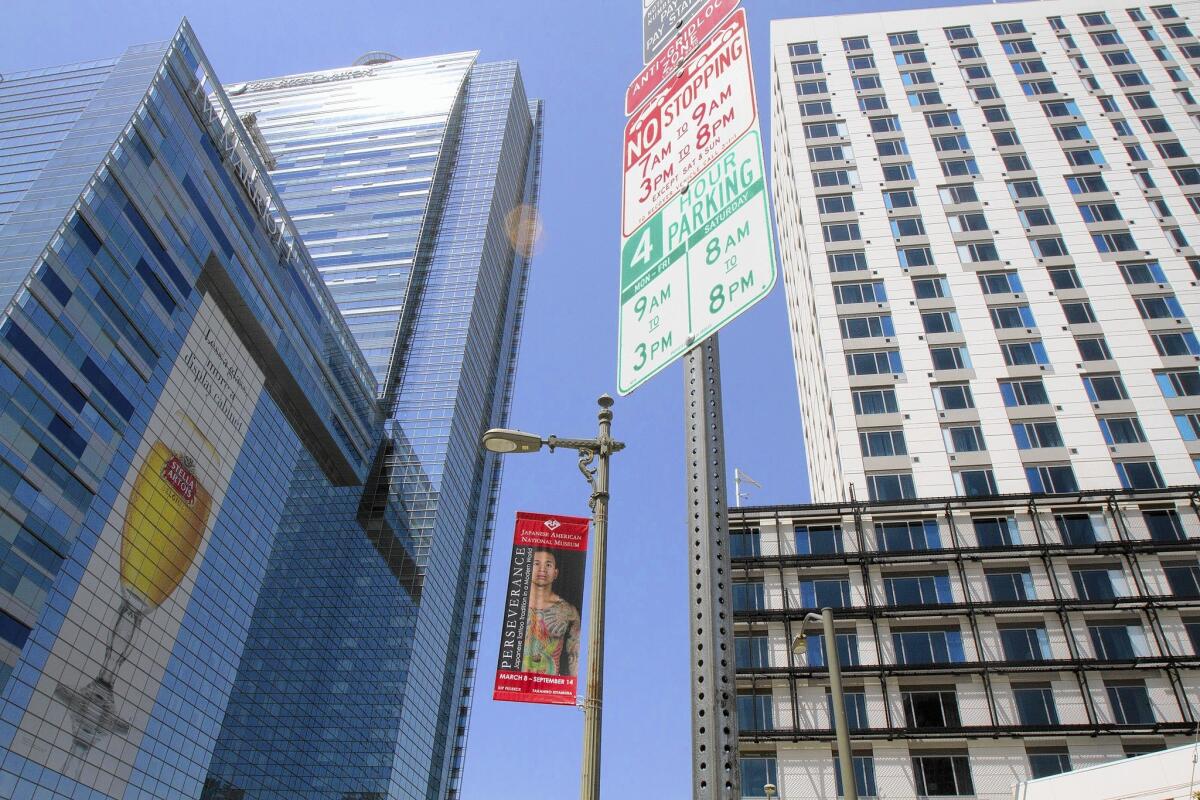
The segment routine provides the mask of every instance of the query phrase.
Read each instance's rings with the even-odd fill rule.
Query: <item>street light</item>
[[[764,785],[763,790],[767,800],[771,800],[777,794],[777,790],[776,786],[772,783],[768,783]]]
[[[580,800],[599,800],[601,737],[601,710],[603,691],[603,647],[605,611],[606,543],[609,491],[609,459],[611,454],[624,449],[625,444],[611,438],[611,430],[613,398],[605,393],[598,398],[599,431],[596,439],[566,439],[552,435],[544,439],[539,435],[511,429],[491,429],[482,435],[481,445],[491,453],[501,454],[538,452],[544,445],[553,452],[557,447],[574,450],[579,454],[578,467],[592,489],[589,505],[593,513],[593,557],[590,618],[588,645],[588,676],[583,706],[584,716],[583,755],[581,769]],[[596,460],[596,467],[589,466]]]
[[[845,800],[858,800],[846,715],[845,702],[841,680],[840,659],[837,648],[832,609],[827,607],[818,614],[809,612],[801,622],[801,635],[797,636],[792,644],[792,652],[797,655],[804,655],[807,650],[807,642],[802,630],[810,623],[822,623],[830,678],[834,724],[838,750],[838,757]]]

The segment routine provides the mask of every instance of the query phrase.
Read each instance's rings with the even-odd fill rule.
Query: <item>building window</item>
[[[1192,331],[1175,333],[1160,333],[1152,334],[1152,339],[1159,354],[1166,357],[1175,356],[1189,356],[1200,355],[1200,341]]]
[[[877,796],[873,755],[864,755],[854,754],[852,759],[855,776],[856,788],[859,797],[873,797]],[[838,754],[834,751],[834,772],[838,798],[845,795],[843,788]]]
[[[1121,400],[1128,400],[1128,394],[1122,379],[1119,375],[1091,375],[1083,377],[1084,386],[1091,402],[1099,402]],[[1198,380],[1197,388],[1200,392],[1200,380]]]
[[[848,37],[843,39],[843,47],[845,52],[853,52],[867,50],[871,49],[867,38],[863,35],[858,37]]]
[[[958,245],[957,250],[960,261],[964,263],[976,263],[1001,260],[996,247],[993,242],[979,242],[967,244]]]
[[[974,408],[973,397],[968,384],[942,384],[934,387],[934,393],[935,405],[939,411],[957,410]]]
[[[828,254],[827,260],[830,271],[835,273],[867,270],[868,266],[865,253],[861,251],[851,251]]]
[[[949,27],[944,29],[945,35],[949,41],[956,41],[973,38],[973,35],[970,26],[961,26]]]
[[[1144,489],[1163,488],[1165,484],[1156,462],[1151,461],[1136,461],[1116,462],[1115,465],[1119,479],[1123,488],[1130,489]]]
[[[1078,485],[1072,467],[1068,465],[1042,465],[1026,467],[1025,471],[1031,492],[1053,494],[1072,493],[1078,491]]]
[[[974,791],[967,755],[933,754],[912,756],[914,774],[916,779],[918,796],[925,797],[955,796],[972,795]]]
[[[853,400],[856,415],[870,415],[892,413],[899,412],[894,390],[889,388],[878,390],[857,390],[853,392]]]
[[[841,317],[840,322],[841,333],[843,339],[858,339],[865,338],[890,337],[895,335],[894,327],[891,316],[887,314],[853,317]]]
[[[912,473],[894,473],[892,474],[879,474],[867,475],[869,497],[870,501],[886,501],[916,498],[916,493]]]
[[[875,523],[876,544],[879,551],[890,552],[925,551],[942,549],[937,521],[930,519],[925,520],[884,522]]]
[[[957,314],[953,311],[934,311],[921,314],[923,327],[926,333],[934,334],[956,332],[960,330]]]
[[[1145,509],[1141,512],[1151,540],[1161,542],[1181,541],[1186,538],[1179,515],[1174,509]]]
[[[979,202],[979,197],[973,185],[954,185],[939,188],[939,195],[944,205],[952,205]]]
[[[737,697],[737,705],[738,725],[741,730],[769,730],[773,728],[773,702],[772,695],[768,692],[751,692],[739,691]]]
[[[868,730],[869,725],[864,691],[860,688],[848,688],[843,692],[844,706],[848,730]],[[831,694],[826,693],[826,707],[831,730],[833,726],[833,707]]]
[[[1039,725],[1046,726],[1059,724],[1059,720],[1052,690],[1049,685],[1013,686],[1013,692],[1019,724],[1029,726]]]
[[[1179,564],[1164,564],[1163,568],[1172,596],[1186,598],[1200,598],[1200,566],[1196,562]]]
[[[1059,514],[1055,516],[1056,525],[1064,543],[1073,546],[1083,546],[1095,544],[1099,539],[1093,519],[1090,514],[1083,513],[1081,514]]]
[[[1030,748],[1026,751],[1030,766],[1031,778],[1036,779],[1055,775],[1070,771],[1072,767],[1068,751],[1064,748]]]
[[[817,198],[819,212],[823,214],[846,213],[855,211],[854,199],[852,194],[842,194],[840,195],[826,195]]]
[[[943,429],[943,434],[947,450],[953,453],[976,452],[986,451],[986,447],[981,429],[978,425],[948,427]]]
[[[1011,427],[1019,449],[1023,450],[1063,446],[1063,440],[1057,424],[1054,420],[1011,423]]]
[[[890,210],[905,208],[915,208],[917,205],[915,194],[911,189],[903,189],[884,192],[883,196],[885,207]]]
[[[1098,420],[1106,442],[1111,445],[1141,443],[1146,441],[1144,431],[1136,416],[1123,416],[1121,417],[1103,417]]]
[[[1156,373],[1156,380],[1164,396],[1168,398],[1200,395],[1200,371],[1192,369],[1189,370],[1178,370]]]
[[[735,530],[730,531],[730,548],[732,557],[757,557],[761,555],[760,536],[760,530],[756,528],[751,529]]]
[[[1050,649],[1046,630],[1043,626],[1004,627],[999,630],[1002,649],[1005,660],[1011,662],[1029,662],[1044,661],[1050,657]]]
[[[956,728],[962,726],[955,692],[953,688],[941,689],[902,691],[906,726],[911,729],[929,729]]]
[[[972,522],[979,547],[1006,547],[1021,543],[1016,520],[1011,517],[992,518],[973,518]]]
[[[920,606],[953,603],[948,575],[915,575],[884,578],[884,587],[888,605],[895,606]]]
[[[999,385],[1002,397],[1006,407],[1013,407],[1030,405],[1049,404],[1049,399],[1041,379],[1018,381],[1000,381]]]
[[[765,588],[762,580],[756,581],[734,581],[732,585],[732,593],[734,611],[758,611],[766,609],[765,596]]]
[[[809,41],[811,42],[793,43],[789,45],[789,55],[792,57],[807,55],[815,55],[819,54],[819,49],[816,41]]]
[[[1140,625],[1123,623],[1115,624],[1092,623],[1088,625],[1089,636],[1097,659],[1109,661],[1125,661],[1147,656],[1149,652],[1144,632]]]
[[[795,542],[797,555],[830,555],[843,553],[844,549],[841,526],[837,524],[828,524],[824,525],[815,525],[797,526],[795,530]]]
[[[1019,277],[1015,271],[1005,271],[1001,272],[986,272],[977,274],[983,293],[991,295],[998,294],[1019,293],[1024,291]]]
[[[967,353],[967,349],[961,345],[956,347],[929,348],[929,359],[935,369],[971,369],[971,355]]]
[[[1073,289],[1082,288],[1082,284],[1077,272],[1072,266],[1065,268],[1057,268],[1048,270],[1048,274],[1055,289]]]
[[[739,759],[742,779],[741,792],[743,798],[765,798],[766,794],[763,787],[767,785],[777,785],[777,765],[775,756],[742,754]]]
[[[1031,574],[1027,568],[1016,571],[990,572],[985,573],[985,577],[991,599],[996,602],[1022,602],[1035,599],[1034,589]]]
[[[1090,337],[1078,338],[1076,342],[1082,361],[1097,361],[1112,360],[1112,355],[1104,337],[1099,337]]]
[[[883,429],[863,431],[859,433],[860,445],[864,457],[884,457],[900,455],[906,455],[907,451],[903,429]]]
[[[893,631],[892,637],[896,663],[904,665],[915,665],[941,663],[961,663],[965,661],[961,633],[958,629],[923,630]]]
[[[770,667],[769,648],[769,635],[735,635],[735,668],[740,669],[758,669]]]
[[[838,650],[839,664],[843,666],[851,666],[859,664],[857,633],[836,633],[836,638]],[[823,667],[827,665],[827,653],[823,634],[815,633],[806,635],[807,653],[807,663],[810,668]]]
[[[1029,328],[1036,328],[1036,322],[1030,308],[1026,303],[1008,306],[992,306],[989,311],[994,327],[998,329]]]
[[[829,578],[827,579],[803,580],[799,582],[800,598],[800,604],[803,609],[843,608],[849,607],[851,603],[849,583],[846,578]]]
[[[1144,682],[1139,681],[1135,682],[1107,683],[1106,689],[1116,723],[1130,725],[1155,723],[1155,715]]]
[[[1026,366],[1044,364],[1049,364],[1048,357],[1043,341],[1037,340],[1030,340],[1018,342],[1005,342],[1000,345],[1006,366]]]
[[[852,375],[866,375],[899,374],[904,372],[899,350],[889,350],[887,351],[847,353],[846,357],[848,372]]]
[[[918,299],[927,299],[942,298],[950,296],[948,284],[945,278],[941,277],[929,278],[913,279],[912,283],[915,296]]]
[[[1081,599],[1090,600],[1112,600],[1127,593],[1122,569],[1102,568],[1073,568],[1071,572],[1077,594]]]
[[[834,284],[835,301],[841,304],[879,303],[888,301],[883,281],[870,281],[872,282]]]
[[[1192,649],[1193,655],[1200,655],[1200,620],[1185,620],[1184,624]]]
[[[1064,302],[1061,304],[1065,319],[1070,325],[1087,324],[1095,323],[1097,321],[1093,310],[1089,302],[1085,301],[1079,301],[1077,302]]]
[[[956,489],[959,495],[969,497],[986,496],[998,494],[998,489],[992,469],[974,469],[972,470],[962,470],[954,472],[954,480]]]

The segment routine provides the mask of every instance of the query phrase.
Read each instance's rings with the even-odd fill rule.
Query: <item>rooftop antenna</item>
[[[764,488],[758,482],[735,467],[735,506],[740,507],[743,498],[748,498],[748,493],[743,493],[741,486],[743,481],[760,489]]]

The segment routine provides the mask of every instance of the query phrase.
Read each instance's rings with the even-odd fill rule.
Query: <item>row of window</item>
[[[945,749],[913,753],[910,758],[914,784],[920,797],[957,797],[974,794],[974,788],[969,757],[965,751]],[[775,755],[747,752],[740,756],[743,798],[767,797],[764,786],[778,784],[778,769]],[[1031,778],[1042,778],[1070,771],[1072,764],[1068,748],[1060,745],[1030,746],[1025,749]],[[858,797],[877,797],[874,754],[856,747],[852,759]],[[1161,744],[1130,744],[1125,745],[1125,757],[1132,757],[1163,748]],[[844,796],[837,755],[835,751],[832,766],[838,797]],[[1116,700],[1124,714],[1127,696],[1134,703],[1138,702],[1133,693],[1118,693]],[[1130,711],[1138,713],[1131,704]],[[1110,694],[1110,704],[1115,702]]]
[[[919,735],[922,731],[964,728],[955,686],[923,686],[900,689],[904,717],[902,723],[906,733]],[[1124,725],[1154,725],[1157,721],[1145,682],[1138,680],[1112,680],[1105,683],[1105,691],[1114,723]],[[1057,726],[1061,724],[1052,687],[1047,683],[1014,684],[1012,691],[1018,725],[1033,727]],[[770,690],[742,690],[736,695],[739,730],[747,733],[774,730],[777,726],[774,711],[774,699]],[[843,690],[847,725],[850,731],[865,731],[883,726],[873,725],[867,710],[866,693],[863,687],[850,685]],[[832,696],[826,693],[826,719],[831,721],[833,715]]]
[[[952,604],[956,602],[948,573],[944,571],[933,571],[926,573],[909,573],[881,576],[885,605],[893,607],[901,607]],[[1089,601],[1104,601],[1139,597],[1131,589],[1120,562],[1071,566],[1069,571],[1077,599]],[[850,579],[839,576],[800,579],[798,600],[790,591],[787,606],[801,609],[852,608]],[[984,574],[992,603],[1037,601],[1029,567],[1005,567],[986,570]],[[1171,596],[1184,599],[1200,599],[1200,562],[1192,558],[1184,561],[1164,562],[1162,568]],[[765,585],[762,580],[740,580],[733,584],[734,611],[766,611]]]
[[[964,649],[961,631],[955,627],[893,629],[891,636],[895,665],[920,667],[929,665],[969,663]],[[1113,619],[1091,620],[1086,627],[1094,658],[1102,661],[1123,662],[1153,656],[1143,626],[1135,619],[1118,617]],[[1020,622],[1000,625],[998,630],[1004,662],[1025,665],[1053,660],[1047,630],[1043,623]],[[735,659],[737,670],[769,669],[773,666],[769,652],[769,635],[755,633],[735,634]],[[858,636],[855,632],[838,632],[836,636],[839,662],[843,666],[855,667],[861,665]],[[808,634],[807,639],[807,666],[813,669],[826,666],[828,654],[822,634]],[[1185,617],[1183,623],[1192,653],[1174,653],[1175,656],[1200,657],[1200,619]]]
[[[935,518],[878,521],[873,524],[873,542],[878,552],[918,552],[943,550],[946,546],[941,528]],[[1060,543],[1070,546],[1091,547],[1113,539],[1101,513],[1074,511],[1052,514],[1054,527],[1037,525],[1043,536],[1050,530],[1057,532]],[[982,516],[970,518],[970,529],[974,542],[963,541],[966,525],[951,532],[953,542],[983,548],[1005,548],[1021,546],[1024,542],[1016,518],[1012,516]],[[845,536],[840,522],[799,524],[793,527],[793,543],[797,555],[840,555],[846,553]],[[1174,543],[1187,541],[1182,519],[1174,509],[1148,508],[1138,512],[1147,540],[1162,543]],[[762,555],[762,536],[759,528],[733,529],[730,534],[731,555],[735,558],[756,558]],[[1126,526],[1137,520],[1129,513],[1120,524]]]

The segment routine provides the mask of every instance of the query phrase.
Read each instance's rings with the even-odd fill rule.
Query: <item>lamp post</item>
[[[793,654],[804,655],[808,646],[802,630],[810,623],[818,623],[822,624],[830,678],[834,724],[838,751],[838,757],[845,800],[858,800],[851,748],[849,739],[844,696],[841,680],[840,658],[837,647],[832,608],[825,607],[819,614],[809,612],[801,622],[801,635],[797,636],[792,646]]]
[[[611,438],[611,430],[613,398],[605,393],[599,397],[599,429],[596,439],[566,439],[552,435],[544,439],[540,435],[509,429],[490,429],[482,437],[483,448],[498,454],[538,452],[544,445],[552,452],[557,448],[573,449],[579,454],[578,467],[592,489],[589,505],[592,511],[593,531],[593,561],[591,583],[591,601],[588,646],[588,675],[583,705],[584,717],[583,754],[581,768],[580,800],[599,800],[601,740],[601,711],[603,691],[603,651],[605,607],[606,561],[606,544],[609,492],[609,457],[624,448],[625,444]],[[596,460],[596,467],[589,466]]]

